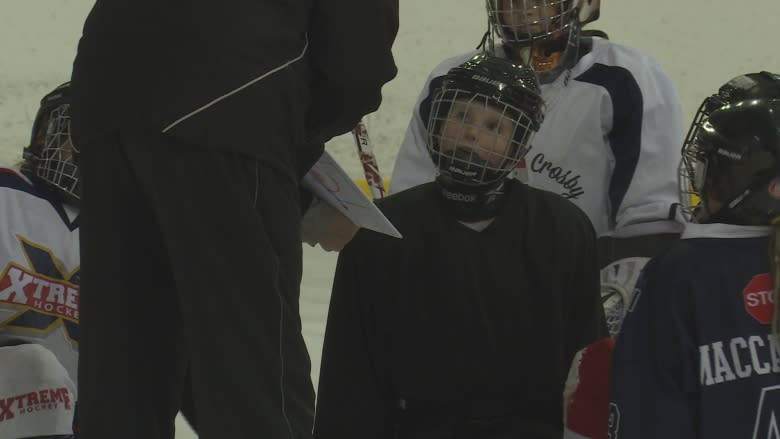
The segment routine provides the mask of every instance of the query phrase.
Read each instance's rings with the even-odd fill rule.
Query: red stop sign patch
[[[743,290],[743,296],[746,310],[754,319],[763,324],[770,324],[773,319],[775,306],[773,300],[773,281],[770,274],[767,273],[754,276]]]

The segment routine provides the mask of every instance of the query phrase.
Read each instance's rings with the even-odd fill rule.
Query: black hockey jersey
[[[574,352],[603,335],[605,330],[599,295],[599,277],[593,228],[583,212],[559,196],[512,181],[502,214],[482,232],[469,229],[446,213],[435,183],[428,183],[394,195],[378,202],[382,210],[405,237],[401,240],[362,230],[340,254],[333,289],[324,344],[314,436],[324,439],[379,438],[453,438],[497,438],[512,437],[561,438],[562,388]]]
[[[703,225],[695,224],[686,227],[682,240],[646,265],[618,339],[613,359],[609,426],[612,439],[671,438],[743,439],[780,437],[780,354],[770,335],[774,305],[772,301],[772,279],[769,273],[767,227],[745,227],[720,224]]]

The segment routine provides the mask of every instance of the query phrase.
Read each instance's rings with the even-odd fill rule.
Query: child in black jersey
[[[404,236],[402,241],[362,229],[340,255],[333,289],[323,352],[314,435],[321,439],[382,438],[560,438],[562,431],[561,394],[568,367],[576,350],[605,335],[593,228],[584,213],[558,195],[529,187],[506,176],[527,152],[543,118],[543,105],[534,71],[484,54],[451,70],[435,96],[428,126],[430,153],[439,171],[436,181],[384,198],[378,205]]]

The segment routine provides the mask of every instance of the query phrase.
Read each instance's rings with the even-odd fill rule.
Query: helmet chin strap
[[[733,203],[725,204],[714,212],[710,211],[705,202],[701,204],[700,209],[706,214],[705,219],[696,221],[703,224],[718,223],[736,225],[759,225],[764,223],[758,220],[758,222],[751,220],[751,215],[740,208],[739,202],[746,196],[750,196],[751,192],[747,192],[742,196],[738,197],[738,200],[732,200]]]
[[[713,213],[708,216],[705,220],[699,222],[703,224],[719,223],[723,224],[740,225],[753,225],[740,216],[736,214],[730,209],[724,206],[724,207]]]
[[[461,221],[473,222],[496,218],[504,204],[508,187],[504,178],[490,185],[482,186],[469,186],[441,175],[436,178],[440,191],[442,206],[456,218]]]
[[[751,204],[748,200],[762,192],[762,188],[767,186],[772,177],[766,177],[757,179],[743,191],[713,213],[709,209],[706,203],[702,202],[699,208],[703,210],[707,215],[706,219],[696,221],[702,223],[717,223],[739,225],[769,225],[771,218],[767,217],[765,212],[757,211],[749,207]],[[702,193],[701,197],[707,197],[706,193]]]

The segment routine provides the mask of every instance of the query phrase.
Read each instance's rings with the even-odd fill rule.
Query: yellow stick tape
[[[367,182],[365,179],[358,179],[354,181],[356,182],[356,184],[361,188],[368,198],[372,198],[371,192]],[[387,194],[389,190],[390,182],[389,180],[383,180],[383,182],[385,190],[385,194]]]

